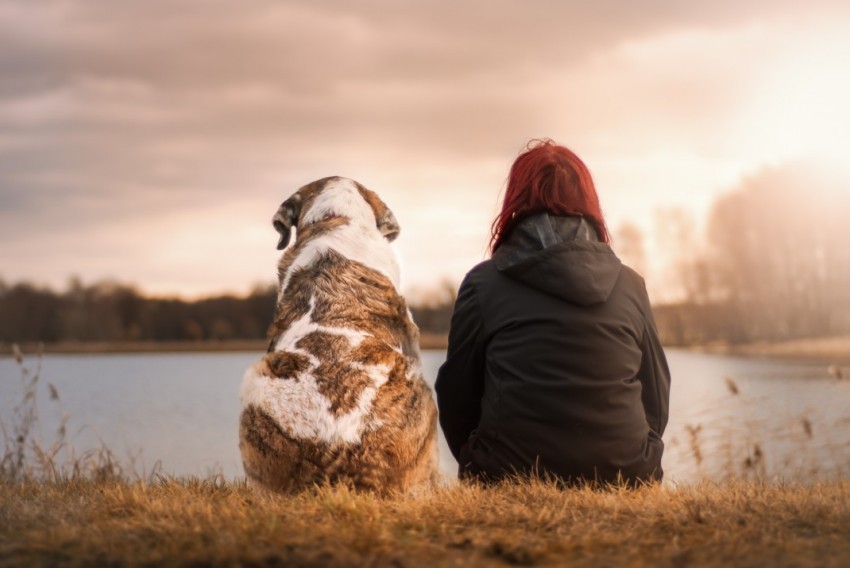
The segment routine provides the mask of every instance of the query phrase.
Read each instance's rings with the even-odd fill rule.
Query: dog
[[[377,194],[348,178],[328,177],[301,187],[278,208],[272,223],[280,235],[277,249],[287,249],[293,227],[296,231],[295,243],[282,255],[278,268],[279,287],[275,315],[269,330],[269,348],[263,358],[246,371],[241,385],[240,448],[245,472],[251,484],[274,492],[291,493],[317,484],[338,483],[380,494],[402,493],[429,486],[437,480],[436,404],[422,374],[419,353],[419,331],[399,290],[399,267],[390,243],[398,236],[400,228],[393,214]]]

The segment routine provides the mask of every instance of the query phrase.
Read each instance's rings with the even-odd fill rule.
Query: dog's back
[[[436,409],[429,389],[422,378],[418,354],[418,331],[392,279],[395,263],[376,210],[369,227],[360,227],[341,211],[325,212],[329,205],[314,194],[328,191],[328,183],[341,183],[333,178],[301,188],[297,215],[284,212],[302,223],[296,244],[282,256],[279,273],[281,288],[275,320],[270,329],[270,350],[243,378],[240,442],[246,473],[251,480],[271,490],[288,491],[327,481],[340,482],[380,492],[406,490],[432,480],[436,474]],[[398,226],[385,229],[395,235]],[[358,193],[369,191],[356,184]]]

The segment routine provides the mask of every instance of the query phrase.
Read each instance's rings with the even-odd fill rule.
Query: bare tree
[[[645,237],[643,231],[636,225],[630,222],[626,221],[620,224],[615,232],[613,240],[613,244],[618,255],[624,263],[632,268],[642,275],[646,275],[646,260]]]
[[[672,295],[681,301],[698,304],[707,303],[713,299],[713,283],[711,270],[707,263],[704,247],[698,235],[696,222],[692,213],[680,207],[658,209],[655,214],[656,236],[660,250],[664,251],[667,262],[666,277],[668,281],[668,289],[673,290]]]
[[[847,330],[847,321],[837,321],[833,314],[839,308],[846,313],[850,291],[850,279],[847,268],[850,252],[846,244],[850,238],[845,220],[850,216],[846,201],[836,201],[828,196],[841,194],[817,185],[821,180],[816,171],[799,164],[764,171],[746,180],[735,190],[717,200],[709,217],[708,234],[711,250],[708,260],[716,279],[716,289],[738,323],[736,339],[779,339],[828,334]]]

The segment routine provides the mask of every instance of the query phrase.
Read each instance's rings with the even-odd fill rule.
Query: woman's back
[[[457,353],[458,340],[449,343],[456,347],[441,370],[437,386],[441,410],[453,404],[450,384],[458,381],[457,374],[475,375],[463,362],[482,359],[480,417],[465,458],[490,477],[537,468],[567,478],[614,480],[619,473],[628,478],[660,477],[660,438],[652,436],[642,401],[643,390],[657,385],[642,385],[640,377],[651,337],[644,328],[652,322],[642,278],[621,263],[606,244],[598,242],[588,224],[579,217],[553,217],[544,213],[523,219],[492,258],[472,269],[463,285],[452,325],[452,334],[463,333],[478,319],[477,344],[468,346],[469,354]],[[651,430],[662,431],[664,426],[658,419]],[[443,424],[448,438],[453,425]],[[652,382],[644,368],[644,382]],[[461,427],[459,443],[465,444]]]
[[[659,342],[643,279],[628,267],[623,266],[608,245],[608,233],[590,172],[582,161],[568,149],[546,140],[536,142],[512,164],[501,212],[494,221],[491,244],[492,258],[471,269],[459,290],[450,330],[447,358],[438,375],[436,386],[441,423],[450,449],[461,464],[461,474],[490,479],[513,473],[552,473],[568,481],[661,480],[662,436],[667,422],[670,378],[664,354]]]

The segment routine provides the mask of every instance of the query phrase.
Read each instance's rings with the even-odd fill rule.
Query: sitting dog
[[[279,287],[275,319],[269,330],[270,345],[265,356],[245,372],[241,389],[240,446],[245,472],[252,483],[275,492],[293,492],[318,483],[337,482],[382,494],[406,491],[431,484],[437,477],[436,408],[429,388],[422,378],[418,344],[419,332],[398,289],[399,267],[389,243],[397,237],[400,229],[391,211],[376,194],[349,178],[328,177],[304,186],[282,204],[272,220],[281,237],[277,249],[286,249],[293,226],[297,229],[295,244],[284,253],[278,267]]]

